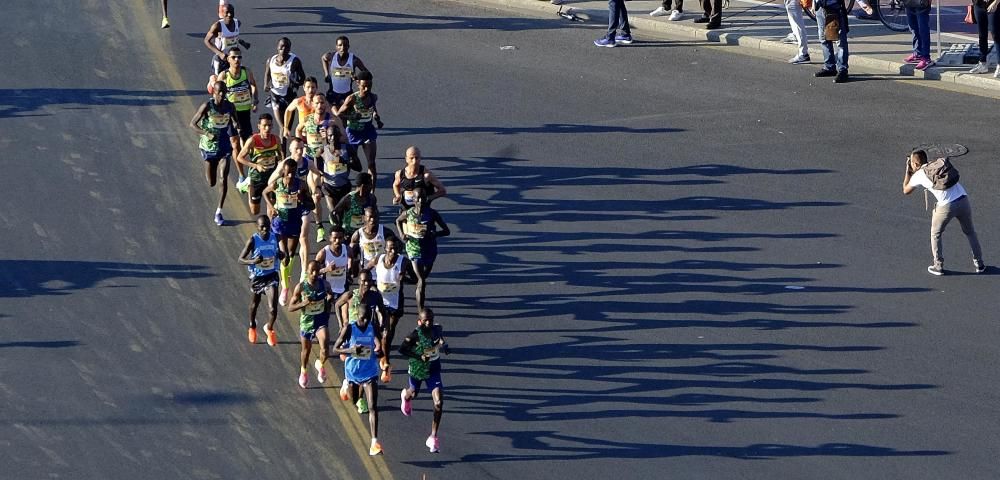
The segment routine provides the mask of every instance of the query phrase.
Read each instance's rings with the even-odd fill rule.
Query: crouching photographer
[[[928,164],[926,151],[917,149],[907,157],[906,168],[902,188],[904,194],[909,195],[918,185],[933,194],[936,200],[931,223],[931,251],[934,263],[926,268],[930,274],[938,276],[945,274],[941,236],[948,223],[953,219],[957,219],[970,244],[975,272],[982,273],[986,268],[983,262],[981,248],[973,225],[971,204],[965,190],[958,181],[959,173],[947,158],[940,158]]]

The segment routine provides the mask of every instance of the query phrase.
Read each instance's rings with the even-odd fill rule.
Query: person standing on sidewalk
[[[926,152],[918,149],[913,151],[908,159],[902,187],[903,193],[908,196],[917,186],[922,186],[935,196],[936,205],[933,211],[931,226],[931,247],[933,262],[927,269],[930,274],[938,276],[944,275],[942,245],[941,236],[946,226],[953,218],[957,218],[972,250],[973,264],[976,273],[982,273],[987,269],[982,259],[982,251],[973,225],[971,204],[963,187],[957,180],[957,171],[955,182],[945,189],[935,188],[935,184],[928,175],[928,168],[932,168],[932,164],[928,164]]]
[[[930,20],[931,0],[903,0],[906,12],[908,25],[913,37],[913,52],[903,60],[907,63],[916,64],[915,69],[923,71],[936,63],[930,57]]]
[[[1000,0],[975,0],[973,3],[976,22],[978,27],[979,49],[979,60],[976,66],[971,69],[968,73],[977,74],[986,73],[989,71],[988,64],[988,57],[990,46],[988,41],[990,30],[992,30],[994,45],[1000,37],[1000,4]],[[999,64],[994,74],[994,78],[1000,78],[1000,66]]]
[[[630,28],[628,21],[628,13],[625,4],[625,0],[609,0],[609,24],[607,33],[605,36],[594,41],[594,45],[601,47],[614,47],[619,44],[626,45],[633,43]]]
[[[704,11],[704,16],[694,20],[694,23],[706,23],[706,29],[711,30],[722,28],[721,27],[722,0],[700,0]]]
[[[663,0],[661,6],[651,12],[650,11],[650,16],[669,16],[669,21],[677,21],[683,18],[683,0]]]
[[[816,0],[814,3],[819,35],[824,58],[824,64],[823,69],[816,73],[815,77],[835,77],[834,83],[844,83],[848,81],[848,69],[849,49],[847,35],[849,31],[846,6],[844,0]],[[833,42],[834,38],[838,42],[836,52],[834,49]]]
[[[794,43],[798,46],[798,53],[788,61],[792,64],[798,64],[807,63],[811,61],[808,49],[808,43],[804,20],[803,8],[799,0],[784,0],[786,12],[792,32],[789,37],[794,39]]]

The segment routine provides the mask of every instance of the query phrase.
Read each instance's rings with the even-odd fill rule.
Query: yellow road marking
[[[370,442],[367,423],[354,413],[353,405],[343,406],[336,389],[323,389],[338,419],[366,470],[368,478],[391,480],[393,477],[383,456],[369,457],[366,447]],[[187,89],[176,65],[172,63],[160,36],[161,31],[148,4],[140,0],[128,0],[133,21],[120,23],[126,25],[138,25],[149,54],[152,56],[153,62],[169,85],[175,90],[182,91]],[[177,120],[186,125],[190,114],[196,110],[196,103],[188,97],[182,97],[175,109],[179,111]],[[244,224],[238,227],[245,239],[253,234],[255,227],[251,224]],[[293,331],[298,331],[298,321],[282,309],[288,324],[292,326]],[[335,385],[340,385],[342,378],[335,368],[330,376]],[[192,146],[186,146],[191,158],[197,158],[197,153]],[[121,21],[119,9],[112,8],[112,14]],[[238,213],[249,215],[249,210],[244,202],[243,211]],[[341,470],[347,471],[346,465],[340,464]],[[227,211],[232,211],[232,202],[230,202]],[[244,198],[239,194],[237,198]]]

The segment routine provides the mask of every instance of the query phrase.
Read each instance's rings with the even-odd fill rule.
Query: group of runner
[[[440,353],[450,353],[441,327],[435,324],[433,311],[425,305],[427,281],[437,256],[437,238],[450,235],[450,228],[429,203],[447,193],[441,182],[421,164],[421,151],[413,145],[405,150],[405,166],[393,174],[392,203],[398,207],[393,230],[382,225],[376,191],[377,130],[384,126],[376,108],[378,96],[371,91],[373,76],[361,59],[351,53],[348,37],[337,37],[335,50],[322,55],[322,71],[329,90],[321,95],[318,80],[305,72],[303,61],[292,52],[289,38],[280,38],[275,53],[265,61],[262,91],[242,55],[251,45],[240,39],[240,27],[233,4],[225,4],[203,40],[212,53],[212,73],[207,87],[212,97],[197,109],[189,126],[200,135],[199,146],[205,165],[205,177],[211,187],[221,182],[221,194],[213,219],[218,226],[226,224],[222,211],[227,194],[230,160],[235,160],[238,171],[237,190],[246,194],[250,211],[256,218],[256,232],[246,242],[237,260],[248,269],[251,295],[247,336],[250,343],[257,343],[257,310],[266,295],[268,318],[262,329],[268,346],[277,346],[275,324],[279,305],[299,314],[300,359],[299,386],[305,389],[309,382],[309,362],[315,340],[319,352],[313,363],[317,382],[327,382],[326,364],[332,350],[345,363],[340,398],[353,402],[360,414],[368,414],[371,435],[370,456],[383,453],[378,436],[378,384],[391,382],[390,356],[397,326],[405,312],[404,283],[415,283],[416,326],[400,343],[397,353],[408,362],[408,385],[400,391],[400,410],[409,417],[412,402],[425,382],[433,400],[433,425],[425,444],[431,452],[439,452],[438,428],[443,410]],[[272,111],[259,114],[254,132],[252,116],[258,108],[261,92]],[[311,256],[309,239],[314,224],[317,244],[327,243]],[[330,317],[336,318],[338,333],[330,343]],[[293,283],[290,276],[301,258],[299,282]],[[359,154],[364,154],[367,166],[363,171]],[[352,184],[350,172],[358,172]]]

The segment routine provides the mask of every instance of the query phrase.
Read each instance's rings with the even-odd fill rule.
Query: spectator
[[[650,13],[651,16],[665,16],[669,15],[669,21],[676,21],[681,19],[683,15],[683,0],[662,0],[662,5]]]
[[[913,53],[904,60],[907,63],[916,63],[915,69],[923,71],[935,63],[930,57],[930,20],[931,0],[903,0],[906,12],[908,25],[913,37],[912,43],[913,47]]]
[[[711,30],[722,28],[721,27],[722,0],[701,0],[704,12],[704,16],[693,21],[696,23],[706,23],[706,29]]]
[[[989,30],[992,30],[994,45],[1000,36],[1000,9],[998,9],[999,0],[985,1],[987,0],[974,0],[974,12],[978,28],[980,53],[977,65],[971,69],[969,73],[975,74],[986,73],[989,71],[988,64],[988,56],[990,48],[988,41],[988,36]],[[999,64],[994,74],[994,78],[1000,78],[1000,66]]]
[[[815,77],[826,77],[835,76],[834,83],[844,83],[848,81],[848,69],[849,49],[847,36],[849,29],[847,18],[847,11],[844,0],[816,0],[814,4],[816,15],[819,35],[824,57],[824,64],[823,69],[816,73]],[[839,42],[835,51],[833,46],[833,38]]]
[[[609,0],[609,24],[607,33],[605,36],[594,41],[595,45],[601,47],[615,47],[617,44],[628,45],[633,42],[628,21],[628,13],[625,4],[625,0]]]
[[[784,0],[786,12],[792,31],[786,39],[791,39],[798,47],[798,52],[788,63],[796,64],[807,63],[811,61],[808,51],[808,44],[803,15],[803,9],[800,0]]]

